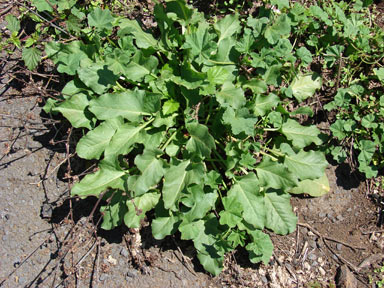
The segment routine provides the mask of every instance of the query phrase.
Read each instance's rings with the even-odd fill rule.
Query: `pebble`
[[[333,259],[338,261],[339,260],[337,256],[336,255],[332,255],[332,257]]]
[[[122,248],[120,252],[120,256],[121,255],[126,258],[128,258],[129,254],[128,250],[126,248]]]
[[[347,211],[347,212],[351,212],[352,210],[352,208],[348,208]]]
[[[314,254],[312,253],[308,255],[308,259],[312,260],[316,260],[317,258],[318,257]]]
[[[315,262],[312,262],[312,266],[318,266],[318,262],[317,261],[313,261]]]
[[[136,278],[137,276],[137,271],[133,269],[129,270],[128,270],[126,274],[126,279],[128,280],[130,278]]]
[[[342,244],[338,243],[336,246],[336,249],[340,251],[341,249],[342,251]]]
[[[322,212],[320,212],[318,216],[320,217],[318,218],[322,218],[326,217],[326,213]]]
[[[304,269],[309,270],[311,269],[311,267],[309,263],[308,262],[304,262]]]
[[[310,247],[312,248],[316,248],[317,246],[316,241],[312,240],[309,240],[308,242]]]
[[[326,271],[321,267],[319,267],[319,271],[322,276],[325,276],[326,275]]]
[[[27,280],[23,277],[19,277],[18,280],[19,284],[24,284],[26,281]]]
[[[344,219],[345,218],[341,215],[339,215],[336,217],[339,221],[343,221]]]
[[[261,276],[261,281],[262,279],[263,283],[267,284],[268,282],[268,280],[266,276]]]
[[[100,281],[103,281],[107,279],[108,277],[108,275],[106,274],[101,274],[99,278]]]

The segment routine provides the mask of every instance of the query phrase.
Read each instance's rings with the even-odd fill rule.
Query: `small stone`
[[[318,266],[319,265],[317,261],[313,261],[312,264],[312,266]]]
[[[312,253],[308,255],[308,259],[309,259],[313,261],[317,259],[317,256],[314,254]]]
[[[321,267],[319,267],[319,271],[322,276],[325,276],[326,275],[326,271]]]
[[[308,262],[304,262],[304,269],[306,270],[310,270],[311,268],[310,264]]]
[[[336,277],[336,281],[337,287],[353,288],[357,288],[357,281],[353,274],[348,268],[346,265],[343,265],[338,268],[338,272]]]
[[[312,240],[309,240],[308,242],[310,247],[312,248],[316,248],[317,246],[316,241]]]
[[[353,215],[357,217],[359,214],[358,212],[357,212]]]
[[[336,246],[336,249],[339,251],[343,250],[342,249],[342,244],[338,243]]]
[[[262,279],[263,283],[267,284],[268,282],[268,280],[266,276],[261,276],[261,281]]]
[[[322,212],[320,212],[318,216],[320,217],[318,218],[322,218],[326,217],[326,213]]]
[[[128,250],[126,248],[122,248],[120,252],[120,256],[121,255],[126,258],[128,258],[129,254]]]
[[[132,278],[136,278],[137,276],[137,271],[133,269],[131,269],[127,271],[126,275],[126,279]]]
[[[108,275],[106,274],[101,274],[99,278],[100,281],[103,281],[107,279],[108,277]]]
[[[332,255],[332,258],[337,261],[339,260],[337,256],[336,255]]]
[[[344,217],[341,215],[339,215],[335,218],[338,218],[336,219],[340,221],[344,220]]]
[[[352,210],[352,208],[348,208],[347,211],[347,212],[351,212]]]
[[[315,236],[315,234],[313,232],[309,231],[308,231],[307,235],[310,236]]]
[[[337,219],[333,217],[331,219],[332,223],[336,223],[337,221]]]

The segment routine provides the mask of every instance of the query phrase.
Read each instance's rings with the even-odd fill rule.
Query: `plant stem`
[[[175,130],[171,136],[170,136],[161,149],[163,152],[166,148],[174,138],[179,130],[178,128],[176,131]]]

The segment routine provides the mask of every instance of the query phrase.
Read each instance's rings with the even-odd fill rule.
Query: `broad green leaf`
[[[301,102],[308,98],[313,96],[316,90],[321,88],[322,84],[322,82],[321,78],[318,74],[314,73],[313,74],[305,75],[300,75],[296,77],[295,78],[291,84],[293,95],[299,102]]]
[[[292,141],[293,146],[299,148],[303,148],[307,146],[312,143],[319,145],[323,143],[320,137],[319,138],[320,133],[319,129],[315,125],[309,126],[304,126],[300,125],[297,121],[292,119],[288,119],[282,126],[281,133],[285,135],[287,139]]]
[[[128,208],[128,212],[124,216],[124,222],[127,227],[132,228],[140,228],[141,224],[141,220],[145,218],[145,213],[151,210],[155,207],[159,200],[161,195],[155,191],[151,193],[147,193],[142,195],[126,201],[126,204]]]
[[[285,8],[289,8],[289,0],[272,0],[271,3],[273,5],[277,5],[278,9],[281,10]]]
[[[247,175],[242,177],[236,184],[232,186],[228,193],[228,197],[235,198],[242,205],[243,209],[243,216],[244,220],[251,224],[260,229],[264,229],[265,218],[264,197],[259,194],[259,183],[254,173],[250,173]]]
[[[258,119],[251,114],[250,114],[248,109],[246,108],[241,108],[235,111],[230,107],[227,107],[227,108],[223,115],[223,120],[224,124],[227,124],[231,126],[231,131],[232,129],[233,134],[237,135],[243,132],[247,135],[252,136],[254,136],[255,132],[255,123],[256,125]]]
[[[255,115],[259,116],[263,116],[268,112],[274,107],[275,107],[279,104],[280,100],[280,98],[276,95],[273,93],[271,93],[267,96],[257,95],[255,99],[255,103],[253,107],[253,108]]]
[[[178,110],[180,105],[180,103],[172,99],[165,101],[162,107],[162,111],[164,115],[168,115],[172,114]]]
[[[282,192],[267,191],[265,194],[265,212],[266,210],[265,224],[266,228],[270,229],[278,234],[284,235],[292,232],[296,229],[297,217],[293,212],[290,203],[290,195]]]
[[[120,186],[122,181],[123,181],[121,177],[125,175],[125,172],[117,169],[108,165],[103,165],[102,162],[99,166],[100,169],[96,172],[92,174],[86,176],[79,182],[74,185],[71,191],[71,195],[77,195],[81,197],[94,196],[98,197],[100,193],[104,192],[108,188],[115,188]]]
[[[177,202],[179,198],[181,193],[185,187],[189,184],[189,180],[187,168],[190,164],[190,160],[181,162],[177,165],[171,166],[166,172],[164,176],[164,182],[162,191],[163,195],[164,207],[167,209],[173,209],[175,206],[176,200]]]
[[[295,187],[289,191],[289,193],[294,194],[307,194],[313,197],[319,197],[328,193],[330,190],[329,182],[327,177],[325,173],[320,177],[320,178],[312,180],[309,179],[305,180],[299,182],[297,187]]]
[[[109,145],[105,148],[105,158],[111,157],[113,158],[119,155],[123,155],[128,154],[131,150],[134,143],[140,143],[143,137],[144,129],[149,123],[149,122],[139,125],[130,123],[126,123],[119,127],[114,135],[111,140]]]
[[[197,257],[204,268],[207,271],[213,275],[216,276],[220,274],[223,268],[223,265],[224,257],[218,255],[218,257],[214,258],[210,255],[203,253],[197,253]]]
[[[305,65],[309,65],[312,61],[312,55],[310,51],[305,47],[301,47],[295,51],[297,55],[301,60],[301,62]]]
[[[40,12],[44,11],[53,12],[53,9],[51,5],[55,4],[58,2],[54,0],[49,2],[48,2],[45,0],[32,0],[32,5],[36,7],[36,9]]]
[[[254,94],[262,94],[266,92],[268,88],[267,84],[263,80],[257,79],[254,78],[254,79],[249,80],[243,84],[242,88],[247,88],[251,89]]]
[[[304,150],[300,150],[300,152],[296,154],[294,152],[290,154],[285,156],[284,160],[284,164],[294,175],[302,180],[309,179],[315,179],[320,177],[324,174],[325,168],[329,165],[325,158],[324,154],[318,151],[311,151],[305,152]]]
[[[224,38],[220,43],[217,48],[217,50],[215,54],[211,53],[212,56],[210,58],[207,62],[204,63],[207,65],[235,65],[235,64],[236,63],[232,61],[237,61],[239,55],[235,49],[231,49],[235,46],[235,42],[234,39],[230,38]],[[233,66],[232,70],[236,67]]]
[[[232,197],[223,197],[222,200],[224,208],[219,214],[220,216],[220,224],[225,225],[226,225],[231,228],[235,227],[238,223],[242,221],[243,206],[242,205],[237,198],[235,194],[233,194]]]
[[[182,48],[185,49],[189,49],[190,57],[195,60],[198,64],[202,64],[205,60],[210,58],[211,52],[215,50],[217,46],[215,41],[216,35],[209,32],[209,25],[205,22],[201,22],[198,27],[196,31],[186,34],[185,38],[185,42]]]
[[[148,93],[146,95],[145,91],[140,90],[130,91],[129,90],[121,93],[105,94],[95,99],[90,101],[90,105],[89,110],[100,120],[111,119],[120,116],[127,119],[132,122],[139,121],[143,115],[150,115],[150,113],[155,113],[160,107],[160,94]]]
[[[126,213],[127,213],[128,209],[126,204],[127,196],[123,196],[121,192],[122,191],[115,191],[111,193],[114,193],[110,202],[108,205],[102,206],[100,207],[100,211],[103,215],[103,221],[101,225],[101,228],[105,230],[110,230],[122,224],[123,218]]]
[[[58,72],[63,73],[65,73],[69,75],[75,75],[80,65],[80,61],[84,56],[85,55],[81,53],[77,53],[69,54],[63,53],[63,54],[59,56],[57,61],[55,62],[58,66],[57,68]]]
[[[36,68],[40,61],[41,57],[41,51],[34,47],[30,48],[23,48],[22,54],[22,58],[25,64],[29,70],[33,70]]]
[[[156,150],[146,150],[140,155],[136,156],[134,163],[141,173],[141,175],[130,176],[128,180],[128,189],[134,191],[136,196],[143,194],[149,190],[149,189],[157,184],[164,175],[163,162],[159,157],[162,153],[162,151]]]
[[[152,56],[146,57],[143,55],[141,51],[138,51],[132,59],[132,61],[125,67],[124,71],[124,75],[129,79],[133,81],[140,81],[142,80],[144,76],[149,75],[152,73],[154,73],[158,65],[158,61],[156,57]]]
[[[289,18],[286,14],[281,14],[272,25],[271,25],[266,28],[264,36],[271,45],[276,44],[281,37],[289,35],[291,28]]]
[[[252,263],[258,263],[262,261],[265,265],[267,265],[273,253],[273,244],[269,236],[269,235],[266,234],[259,230],[255,230],[251,231],[248,230],[248,232],[251,236],[252,240],[245,248],[249,253],[249,258]]]
[[[191,9],[186,5],[186,1],[182,0],[175,0],[169,1],[171,0],[166,0],[167,4],[166,3],[167,12],[173,13],[177,15],[178,18],[184,20],[185,24],[187,24],[193,17],[194,11]]]
[[[192,123],[186,124],[186,127],[190,135],[190,139],[188,141],[186,145],[186,149],[191,153],[195,153],[201,157],[209,157],[211,153],[211,150],[216,148],[215,142],[213,137],[209,132],[207,126],[194,122]]]
[[[376,177],[379,171],[377,166],[369,165],[369,163],[363,162],[359,162],[359,171],[365,174],[365,177],[369,179],[369,178]]]
[[[326,50],[326,54],[324,55],[324,59],[326,63],[328,68],[331,68],[342,55],[343,50],[344,52],[345,47],[342,45],[335,45],[328,47]]]
[[[84,136],[80,139],[76,147],[76,151],[79,157],[90,160],[93,159],[99,159],[101,155],[109,144],[112,138],[119,126],[123,124],[122,118],[116,118],[109,120],[105,121],[98,126],[93,130],[90,131]]]
[[[359,171],[365,173],[366,177],[369,178],[376,177],[378,172],[378,168],[370,165],[373,156],[376,151],[376,145],[373,141],[367,140],[360,140],[359,143],[360,152],[358,156],[359,166]]]
[[[111,70],[109,70],[107,65],[99,64],[96,63],[88,67],[79,68],[77,72],[80,79],[86,86],[90,88],[96,93],[100,95],[107,91],[110,87],[116,83],[118,76],[114,74]]]
[[[221,90],[216,94],[216,98],[219,103],[224,106],[228,106],[228,105],[235,109],[237,109],[245,105],[246,101],[244,94],[244,92],[241,88],[237,88],[230,82],[225,82],[223,85]]]
[[[135,51],[134,47],[127,47],[127,50],[115,48],[111,53],[106,55],[105,57],[106,65],[107,63],[109,69],[113,71],[116,75],[126,74],[127,73],[126,69],[127,65],[131,60],[131,56]],[[128,38],[131,36],[127,36],[124,38]]]
[[[375,68],[373,69],[374,73],[383,84],[384,82],[384,68],[379,68],[377,69]]]
[[[227,240],[231,245],[234,249],[235,248],[240,245],[240,246],[244,247],[245,246],[246,236],[246,231],[232,230],[227,238]]]
[[[179,229],[181,233],[181,239],[186,240],[193,240],[194,245],[198,252],[197,256],[200,262],[207,271],[215,275],[219,274],[221,272],[223,265],[223,257],[224,251],[219,250],[217,246],[216,247],[217,238],[221,232],[218,228],[219,223],[214,215],[210,214],[202,220],[180,225]]]
[[[267,84],[275,86],[279,86],[281,82],[281,73],[282,65],[280,64],[274,64],[276,65],[268,66],[264,75],[263,74],[263,78]]]
[[[230,37],[241,29],[240,22],[237,14],[230,15],[228,14],[223,18],[216,23],[214,25],[215,30],[218,32],[219,36],[217,43],[220,43],[222,40]]]
[[[97,7],[89,14],[88,15],[88,22],[89,26],[91,26],[95,27],[100,30],[111,30],[113,27],[112,22],[113,24],[114,19],[108,9],[103,10],[98,7]]]
[[[151,226],[152,230],[152,233],[155,239],[160,240],[165,238],[166,236],[174,234],[176,232],[179,222],[180,222],[179,217],[177,217],[173,215],[172,215],[168,217],[157,217],[156,219],[152,220]]]
[[[58,112],[62,113],[75,128],[86,127],[84,128],[92,129],[92,120],[93,116],[86,109],[89,104],[88,96],[82,93],[74,95],[70,98],[63,102],[58,106],[52,109],[52,111]]]
[[[7,26],[6,26],[11,32],[15,32],[18,33],[20,29],[20,21],[13,15],[9,14],[5,17],[6,23],[7,21]]]
[[[272,161],[269,157],[264,157],[262,162],[256,167],[256,171],[261,185],[263,187],[268,187],[278,189],[286,190],[295,186],[297,186],[297,181],[295,176],[283,165],[277,162]]]
[[[194,185],[187,188],[188,193],[185,193],[183,197],[181,198],[181,202],[185,205],[190,208],[187,212],[183,213],[183,219],[189,222],[191,222],[197,219],[200,219],[204,217],[208,211],[212,209],[215,205],[216,200],[218,196],[215,190],[207,193],[204,189],[203,185]]]
[[[201,86],[203,82],[206,78],[206,74],[196,71],[191,64],[187,63],[184,63],[181,67],[181,75],[179,76],[171,76],[169,80],[172,80],[175,84],[184,86],[186,88],[190,90],[195,89],[201,87]]]
[[[212,66],[214,67],[210,67],[207,71],[207,79],[212,85],[223,84],[225,83],[230,76],[230,73],[225,67],[221,66]]]
[[[330,127],[330,131],[332,132],[332,135],[340,140],[343,140],[346,136],[345,129],[344,131],[344,126],[346,121],[341,119],[337,119]]]
[[[122,19],[119,23],[120,31],[119,29],[118,36],[121,37],[128,34],[129,34],[133,35],[136,43],[137,47],[145,49],[152,47],[155,48],[159,45],[156,39],[149,33],[143,31],[139,24],[136,20]]]

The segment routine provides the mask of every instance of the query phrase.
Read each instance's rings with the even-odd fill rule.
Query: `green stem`
[[[240,167],[240,169],[244,174],[248,175],[248,171],[247,171],[242,167]]]
[[[275,157],[269,154],[262,151],[259,151],[260,154],[270,157],[272,160],[277,161],[278,161],[278,158]]]
[[[177,133],[179,130],[178,128],[168,139],[165,143],[161,149],[163,152],[166,148],[175,137]]]
[[[264,147],[262,148],[278,156],[283,157],[286,155],[282,153],[273,149],[271,149],[267,147]]]

